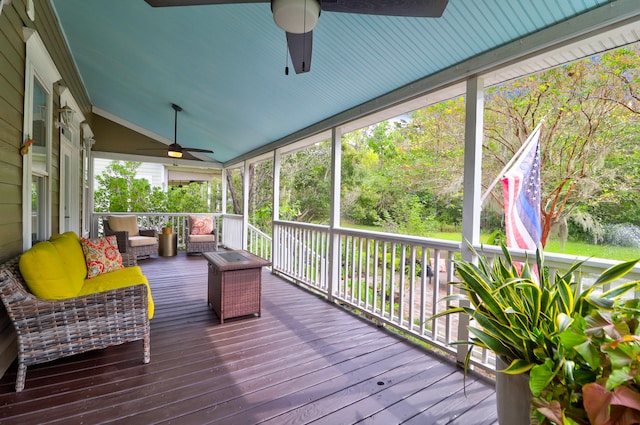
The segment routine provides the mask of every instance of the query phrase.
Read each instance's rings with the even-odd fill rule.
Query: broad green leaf
[[[633,380],[633,376],[630,371],[630,367],[625,367],[613,370],[606,382],[606,387],[605,385],[606,390],[611,391],[615,388],[626,383],[628,381]]]
[[[608,348],[604,350],[610,359],[611,363],[612,370],[625,368],[629,366],[633,362],[634,358],[630,358],[628,355],[618,348],[618,349]]]
[[[555,372],[552,368],[550,362],[546,362],[543,364],[539,364],[533,367],[530,372],[530,380],[529,384],[532,395],[536,397],[539,396],[553,378],[555,376]]]

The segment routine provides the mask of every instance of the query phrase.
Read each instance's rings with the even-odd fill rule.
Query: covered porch
[[[177,257],[157,257],[139,262],[152,286],[157,311],[151,325],[152,361],[147,366],[141,363],[139,342],[112,347],[29,368],[25,392],[14,392],[16,367],[10,368],[0,382],[0,421],[4,424],[45,423],[227,423],[232,424],[335,423],[497,424],[493,381],[473,372],[466,379],[466,393],[463,373],[452,359],[432,352],[295,286],[264,269],[263,273],[262,316],[220,322],[207,303],[207,261],[199,256],[187,256],[181,251]]]

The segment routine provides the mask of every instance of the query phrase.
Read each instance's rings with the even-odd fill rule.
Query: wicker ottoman
[[[224,252],[212,252],[202,253],[208,262],[208,302],[222,323],[229,318],[253,315],[261,316],[261,288],[262,266],[269,266],[270,262],[245,251],[226,251]]]

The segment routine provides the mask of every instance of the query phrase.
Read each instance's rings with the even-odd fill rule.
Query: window
[[[31,29],[25,28],[24,33],[27,54],[25,72],[25,95],[23,140],[34,139],[31,149],[23,157],[23,199],[32,201],[23,202],[23,248],[27,249],[33,244],[38,241],[47,239],[51,233],[52,210],[50,193],[52,185],[51,177],[53,101],[53,89],[54,83],[60,80],[60,75],[44,46],[37,32]]]

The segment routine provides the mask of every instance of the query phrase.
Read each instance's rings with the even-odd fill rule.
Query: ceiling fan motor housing
[[[320,2],[316,0],[272,0],[271,5],[274,20],[277,25],[284,30],[290,33],[299,34],[306,33],[312,30],[316,26],[321,10]]]

